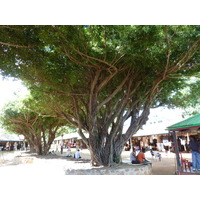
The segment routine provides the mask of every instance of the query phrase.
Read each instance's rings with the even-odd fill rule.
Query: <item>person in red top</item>
[[[141,164],[147,164],[152,163],[145,158],[145,153],[144,155],[145,151],[145,149],[143,148],[141,152],[138,153],[137,158],[137,159],[140,163]]]

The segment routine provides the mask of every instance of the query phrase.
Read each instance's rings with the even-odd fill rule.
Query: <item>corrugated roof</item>
[[[78,138],[79,134],[78,136],[78,133],[70,133],[68,134],[64,134],[62,138],[62,136],[60,136],[54,139],[56,140],[67,139]]]
[[[145,131],[141,130],[143,131],[139,131],[134,135],[132,136],[134,137],[138,137],[147,136],[156,135],[160,135],[169,134],[169,132],[168,131],[164,131],[164,130],[159,132],[155,131],[155,132],[151,130],[147,131]]]
[[[0,134],[0,141],[23,141],[24,137],[25,136],[13,134]]]
[[[71,139],[75,138],[79,140],[80,138],[81,140],[81,138],[78,133],[68,133],[70,134],[66,134],[62,136],[64,137],[60,136],[56,138],[54,139],[56,140],[58,140],[65,139],[63,140],[67,139]],[[84,134],[86,138],[89,138],[89,134],[85,133]]]
[[[199,127],[200,125],[200,114],[196,114],[198,115],[195,115],[189,118],[179,122],[168,127],[167,126],[167,130],[172,130],[170,131],[175,130],[173,131],[177,130],[180,130],[188,128],[197,127]]]

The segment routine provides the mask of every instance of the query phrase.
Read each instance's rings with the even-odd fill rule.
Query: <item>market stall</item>
[[[191,169],[191,162],[183,158],[182,157],[180,153],[182,150],[189,151],[188,144],[189,146],[189,136],[192,135],[196,138],[197,141],[200,141],[200,114],[198,114],[182,121],[167,127],[167,130],[172,134],[174,143],[174,148],[176,155],[177,166],[177,170],[176,173],[179,174],[199,174],[200,176],[200,171],[196,171],[194,173]],[[180,142],[180,137],[184,138],[185,140],[186,141],[182,144]],[[185,146],[184,149],[182,147],[180,148],[181,145]],[[185,142],[185,145],[182,145],[184,144]],[[187,167],[186,165],[187,163]]]
[[[13,134],[6,134],[0,133],[0,149],[1,151],[10,150],[15,150],[14,148],[16,143],[17,144],[22,144],[20,145],[24,144],[23,145],[25,144],[24,137],[25,136]]]

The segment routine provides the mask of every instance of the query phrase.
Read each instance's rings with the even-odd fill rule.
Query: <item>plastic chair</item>
[[[191,173],[191,162],[190,162],[186,159],[183,158],[181,153],[180,152],[181,166],[182,171],[187,171],[187,168]]]

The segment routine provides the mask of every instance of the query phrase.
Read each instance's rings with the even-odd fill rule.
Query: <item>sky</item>
[[[1,77],[0,75],[0,110],[9,100],[13,100],[16,99],[19,95],[19,97],[23,97],[24,95],[28,94],[28,92],[25,86],[23,86],[21,81],[19,80],[14,80],[13,78],[9,78],[3,79],[2,75]]]
[[[18,98],[23,98],[27,93],[28,95],[28,91],[26,87],[21,84],[23,83],[19,80],[15,80],[12,78],[8,78],[4,79],[0,74],[0,110],[2,109],[7,102],[14,100]],[[0,134],[4,132],[4,130],[0,128]]]

